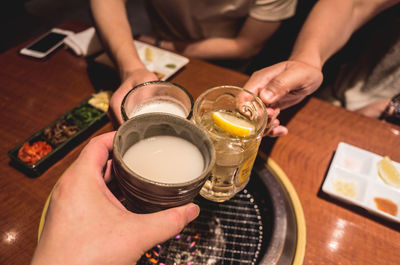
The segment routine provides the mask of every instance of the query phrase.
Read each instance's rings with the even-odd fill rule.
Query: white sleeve
[[[252,6],[251,5],[249,16],[259,20],[266,21],[278,21],[286,19],[292,17],[295,13],[297,4],[297,0],[255,0]]]

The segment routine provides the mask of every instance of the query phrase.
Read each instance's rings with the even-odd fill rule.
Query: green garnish
[[[164,66],[171,69],[175,69],[176,67],[176,65],[174,64],[167,64]]]
[[[103,112],[95,108],[87,106],[82,106],[73,110],[66,116],[66,120],[76,125],[80,128],[83,128],[92,122],[99,119],[103,113]]]

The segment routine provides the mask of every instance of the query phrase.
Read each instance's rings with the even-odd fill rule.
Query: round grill
[[[246,188],[231,199],[223,203],[214,203],[199,196],[194,200],[201,208],[200,216],[191,223],[179,234],[167,241],[154,247],[145,253],[136,264],[142,265],[193,265],[197,264],[208,265],[244,265],[249,264],[266,265],[273,264],[280,265],[292,264],[296,252],[297,234],[296,218],[290,197],[283,185],[275,175],[265,167],[265,162],[258,157],[253,169],[250,181]]]
[[[285,186],[280,180],[279,176],[265,167],[265,162],[259,157],[254,165],[250,181],[245,189],[233,198],[223,203],[215,203],[204,199],[198,196],[195,201],[201,208],[200,216],[192,222],[179,234],[162,244],[155,246],[143,255],[137,264],[184,265],[203,264],[207,265],[220,264],[234,264],[283,265],[292,264],[296,256],[302,260],[303,250],[300,245],[300,254],[296,255],[296,249],[298,241],[297,218],[291,198]],[[124,199],[115,182],[111,181],[108,186],[113,193],[125,205]],[[42,215],[39,237],[47,210],[46,205]]]
[[[182,232],[163,244],[157,246],[144,254],[138,264],[205,264],[209,265],[220,264],[255,264],[260,252],[263,239],[263,229],[262,218],[258,207],[252,195],[246,189],[229,201],[222,203],[214,203],[200,198],[195,201],[200,206],[201,210],[200,216],[185,228]]]

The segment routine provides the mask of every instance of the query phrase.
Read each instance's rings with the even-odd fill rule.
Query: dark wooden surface
[[[313,98],[308,101],[282,114],[282,118],[289,128],[289,135],[277,139],[265,138],[261,147],[285,172],[297,191],[305,214],[307,234],[307,243],[304,264],[400,264],[400,225],[381,219],[358,208],[331,199],[322,193],[320,189],[338,143],[342,141],[382,155],[389,155],[394,161],[400,161],[399,136],[400,127],[364,117]],[[38,178],[30,178],[10,165],[6,152],[91,95],[99,85],[112,86],[113,82],[103,74],[96,75],[96,70],[88,70],[88,62],[64,49],[59,50],[48,59],[41,61],[18,55],[18,50],[25,44],[21,45],[0,54],[0,142],[2,151],[0,155],[0,229],[1,233],[0,252],[0,264],[28,264],[36,246],[39,222],[44,204],[53,186],[61,174],[77,156],[87,140],[75,148]],[[244,75],[197,60],[191,59],[190,63],[170,80],[187,88],[195,98],[204,90],[214,86],[227,84],[242,86],[248,77]],[[109,122],[91,136],[112,130],[113,126]],[[66,27],[78,31],[84,29],[83,25],[72,23]]]

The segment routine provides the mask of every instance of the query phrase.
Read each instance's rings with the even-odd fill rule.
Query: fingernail
[[[270,117],[274,116],[276,112],[275,111],[275,110],[271,108],[267,108],[267,115]]]
[[[275,95],[272,91],[268,90],[263,90],[263,95],[264,99],[268,100],[272,100],[273,99]]]
[[[190,203],[186,209],[186,213],[189,220],[192,221],[199,215],[200,211],[200,209],[198,205],[191,203],[191,205]]]

